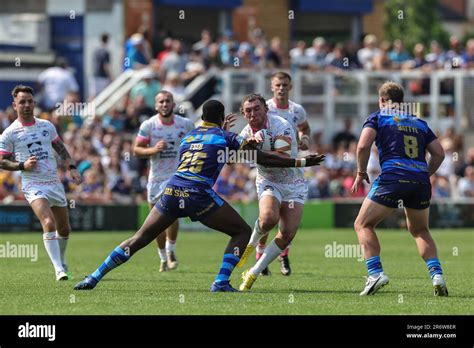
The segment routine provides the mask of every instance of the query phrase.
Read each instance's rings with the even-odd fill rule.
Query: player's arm
[[[298,133],[300,141],[299,142],[299,148],[302,150],[306,150],[309,148],[310,134],[311,132],[310,127],[308,121],[305,121],[296,127],[298,127]]]
[[[324,155],[314,154],[309,155],[303,158],[299,158],[295,159],[293,158],[285,157],[271,153],[269,153],[256,149],[257,153],[257,164],[267,167],[307,167],[314,166],[318,165],[323,162],[325,157]]]
[[[372,145],[375,140],[377,133],[375,129],[369,127],[365,127],[362,131],[357,147],[356,153],[358,172],[351,191],[353,192],[357,191],[358,188],[364,179],[370,184],[369,178],[367,172],[367,167]]]
[[[444,160],[445,156],[445,153],[443,148],[438,139],[434,139],[434,140],[430,142],[427,146],[427,150],[430,154],[430,159],[428,160],[428,164],[429,174],[430,176],[434,174],[438,169]]]
[[[67,169],[69,169],[71,177],[75,183],[75,184],[79,185],[82,181],[82,180],[81,176],[77,170],[76,164],[69,153],[61,139],[58,137],[52,142],[52,146],[59,156],[64,163]]]
[[[255,151],[256,155],[256,160],[257,164],[267,167],[305,167],[314,166],[318,165],[323,162],[325,157],[324,155],[312,154],[305,157],[296,159],[290,158],[288,154],[284,153],[279,153],[278,151],[266,152],[260,150],[256,148],[258,142],[254,139],[247,139],[245,145],[241,148],[246,151],[246,155],[249,151]]]
[[[13,159],[13,154],[2,154],[4,155],[0,155],[0,169],[10,171],[15,171],[24,170],[28,171],[33,169],[36,165],[37,161],[35,156],[32,156],[27,160],[23,162],[18,162]]]
[[[139,137],[137,137],[133,150],[134,155],[140,158],[148,158],[162,151],[167,148],[167,144],[164,140],[160,140],[154,147],[149,147],[148,145],[148,141],[143,138]]]

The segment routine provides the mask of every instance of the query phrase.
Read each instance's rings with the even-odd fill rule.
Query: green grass
[[[2,293],[0,299],[0,314],[34,314],[85,315],[96,314],[169,315],[256,314],[279,315],[401,314],[473,314],[474,284],[474,230],[434,230],[433,235],[437,243],[450,294],[448,298],[434,298],[425,265],[417,253],[414,242],[407,231],[380,230],[378,234],[382,247],[382,260],[385,272],[391,279],[390,284],[374,296],[360,298],[358,294],[364,286],[366,270],[364,262],[358,262],[356,258],[325,258],[325,244],[356,244],[355,232],[348,230],[300,230],[294,242],[290,254],[294,273],[289,277],[281,276],[277,262],[271,265],[272,277],[259,277],[250,293],[209,293],[209,288],[219,267],[227,237],[217,232],[181,232],[177,252],[181,264],[175,272],[158,273],[159,263],[155,244],[146,247],[133,257],[128,263],[109,273],[95,290],[79,292],[72,290],[73,285],[85,275],[91,273],[119,243],[131,234],[122,232],[102,232],[74,233],[69,243],[68,258],[75,280],[56,283],[50,262],[42,245],[40,233],[0,234],[0,244],[38,243],[39,258],[36,263],[27,259],[1,258]],[[237,269],[232,276],[232,284],[238,288],[241,270]],[[255,263],[252,259],[247,262],[247,267]]]

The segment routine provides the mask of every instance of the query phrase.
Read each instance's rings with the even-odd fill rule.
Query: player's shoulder
[[[266,100],[266,103],[269,108],[272,107],[276,107],[276,104],[273,98],[269,98],[271,99]]]
[[[378,110],[374,112],[369,115],[366,119],[367,120],[371,120],[376,121],[382,116],[384,116],[381,112],[382,111]],[[390,116],[391,117],[390,115],[384,115],[386,116]]]
[[[21,126],[20,122],[16,119],[6,128],[5,128],[2,134],[2,135],[7,136],[5,135],[9,134]]]
[[[430,128],[427,122],[424,120],[414,115],[410,115],[414,123],[415,121],[423,131],[423,132],[427,133],[430,129]]]
[[[304,112],[305,110],[303,106],[302,105],[291,100],[289,100],[289,108],[294,110],[296,112]]]
[[[37,126],[42,127],[54,127],[53,123],[48,120],[44,119],[38,118],[35,117],[34,119]]]
[[[194,123],[188,118],[178,115],[174,115],[174,120],[177,125],[193,125],[194,127]]]
[[[290,126],[291,128],[291,124],[284,118],[280,116],[274,115],[268,115],[268,120],[270,128],[281,127],[285,127]]]

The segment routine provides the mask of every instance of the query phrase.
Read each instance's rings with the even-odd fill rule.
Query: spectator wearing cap
[[[133,69],[138,69],[146,67],[150,61],[147,55],[145,47],[145,43],[143,35],[139,33],[134,33],[129,40],[130,45],[127,51],[126,59],[124,61],[124,70]]]
[[[376,56],[379,55],[380,51],[377,47],[377,38],[374,34],[369,34],[364,37],[363,43],[364,47],[360,49],[357,54],[358,56],[359,62],[365,70],[371,70],[374,68],[373,61]]]

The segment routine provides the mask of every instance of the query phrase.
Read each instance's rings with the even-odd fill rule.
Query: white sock
[[[61,256],[60,247],[56,235],[56,231],[51,232],[43,233],[43,240],[45,248],[50,258],[54,268],[56,272],[63,271],[63,267],[61,261]]]
[[[167,259],[166,248],[163,249],[157,248],[158,252],[161,262],[163,262],[167,261]]]
[[[266,246],[261,244],[258,244],[256,248],[256,253],[263,254],[266,248]]]
[[[266,232],[261,230],[260,226],[259,225],[259,219],[257,219],[255,223],[253,231],[248,244],[254,246],[255,248],[262,237],[269,233],[269,231]]]
[[[176,252],[176,241],[171,241],[167,239],[166,242],[166,251],[169,252]]]
[[[61,236],[56,232],[57,233],[56,236],[57,237],[60,249],[60,256],[61,262],[64,266],[66,263],[65,258],[65,254],[69,238],[68,236],[66,237]]]
[[[250,273],[257,276],[258,275],[274,260],[278,257],[278,256],[283,250],[279,248],[275,242],[275,240],[271,240],[273,241],[266,247],[264,252],[262,256],[255,265],[255,266],[250,269]]]

